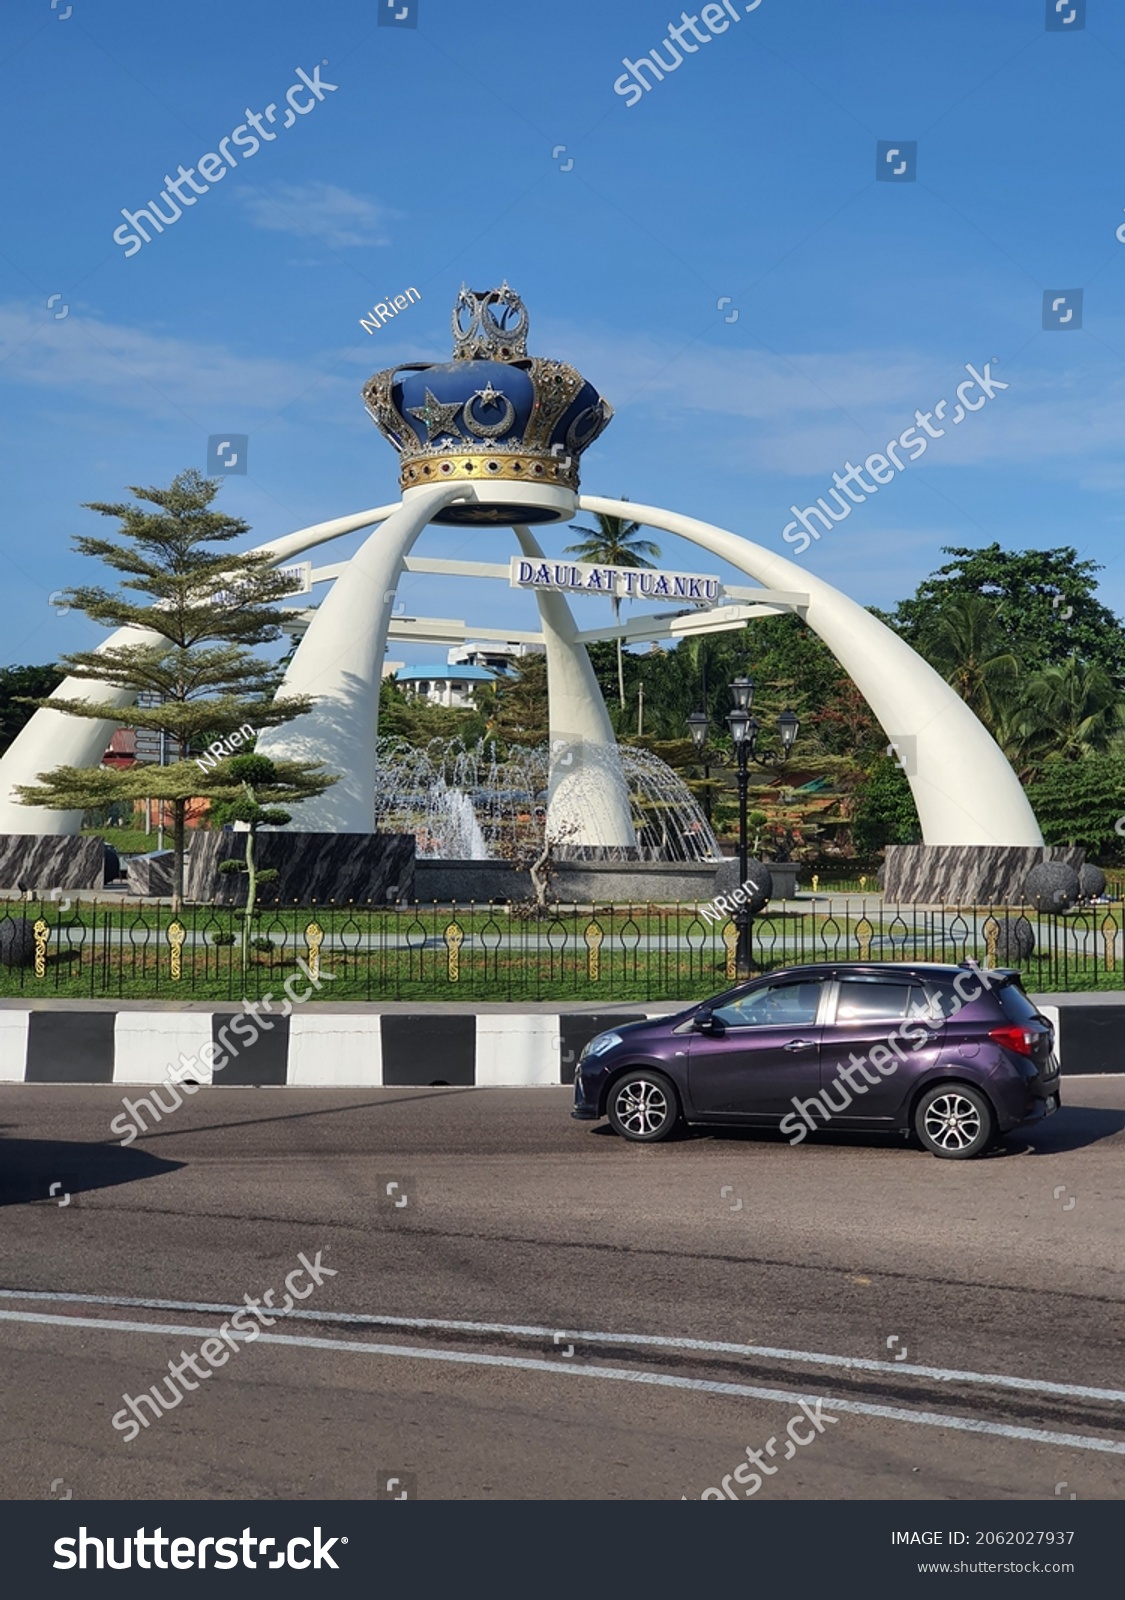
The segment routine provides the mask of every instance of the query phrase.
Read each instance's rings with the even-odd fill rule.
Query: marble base
[[[39,894],[54,889],[96,889],[104,887],[105,854],[102,838],[77,835],[58,835],[0,834],[0,890],[17,891],[23,885]]]
[[[139,897],[166,897],[172,895],[174,856],[173,851],[159,851],[131,858],[126,863],[126,879],[128,892]]]
[[[597,904],[636,905],[708,902],[714,894],[737,885],[737,863],[637,862],[594,860],[559,861],[552,878],[551,899],[566,904],[590,905]],[[420,903],[459,904],[526,901],[532,897],[531,875],[502,860],[443,860],[422,858],[415,863],[416,896]]]
[[[258,867],[278,870],[279,877],[259,887],[259,905],[349,903],[382,905],[396,899],[413,900],[415,839],[412,834],[345,834],[264,832],[257,836],[256,859]],[[246,875],[218,872],[222,860],[245,859],[245,833],[197,832],[192,839],[185,878],[185,892],[188,900],[229,905],[245,904]]]
[[[890,903],[912,903],[1021,905],[1024,898],[1024,879],[1032,866],[1044,860],[1062,860],[1079,869],[1086,853],[1080,848],[1054,847],[890,845],[885,852],[883,899]]]

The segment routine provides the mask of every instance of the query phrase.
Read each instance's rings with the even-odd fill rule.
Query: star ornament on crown
[[[368,412],[400,456],[400,486],[405,490],[452,481],[542,484],[577,492],[579,457],[604,429],[614,413],[608,403],[576,369],[562,361],[527,355],[528,312],[518,294],[507,283],[482,293],[462,287],[452,312],[453,359],[445,364],[413,363],[375,373],[362,391]],[[484,502],[471,518],[463,510],[449,520],[496,521]]]

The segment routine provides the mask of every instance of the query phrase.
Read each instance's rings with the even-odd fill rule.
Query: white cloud
[[[315,238],[332,249],[384,245],[389,242],[384,225],[400,214],[365,197],[328,183],[312,182],[293,185],[277,184],[264,191],[243,195],[243,203],[253,225],[269,231],[287,233],[306,239]]]
[[[1061,475],[1085,488],[1116,489],[1121,485],[1120,440],[1125,427],[1125,375],[1117,358],[1089,358],[1067,370],[993,361],[992,375],[1011,386],[955,427],[947,426],[967,362],[982,372],[991,353],[966,351],[962,359],[893,350],[774,355],[752,350],[724,350],[694,342],[681,352],[654,337],[559,328],[536,344],[562,351],[594,381],[623,417],[638,412],[689,437],[695,457],[736,470],[804,477],[826,474],[878,449],[913,423],[915,410],[930,411],[944,398],[948,403],[946,437],[931,442],[924,464],[1032,468]]]
[[[110,323],[73,307],[65,320],[57,321],[29,311],[24,304],[0,304],[0,384],[23,385],[64,394],[82,402],[108,402],[149,415],[160,411],[162,399],[170,409],[213,418],[224,406],[271,411],[308,390],[318,379],[314,365],[238,354],[222,346]]]

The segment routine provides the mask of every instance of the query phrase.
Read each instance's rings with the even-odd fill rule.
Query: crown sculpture
[[[521,299],[505,282],[500,288],[477,293],[462,286],[452,314],[453,360],[444,364],[409,363],[376,373],[363,388],[366,410],[401,457],[400,486],[404,492],[455,481],[504,484],[490,505],[487,490],[473,501],[447,507],[434,520],[465,523],[504,523],[552,520],[572,514],[580,454],[605,429],[614,412],[578,370],[561,361],[527,355],[528,312]],[[540,486],[540,492],[523,497],[519,485]],[[544,488],[566,491],[565,496],[542,494]]]

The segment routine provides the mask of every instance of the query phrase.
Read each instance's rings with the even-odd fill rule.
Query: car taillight
[[[1037,1034],[1018,1025],[1009,1025],[990,1030],[989,1038],[1004,1047],[1028,1058],[1033,1056]]]

